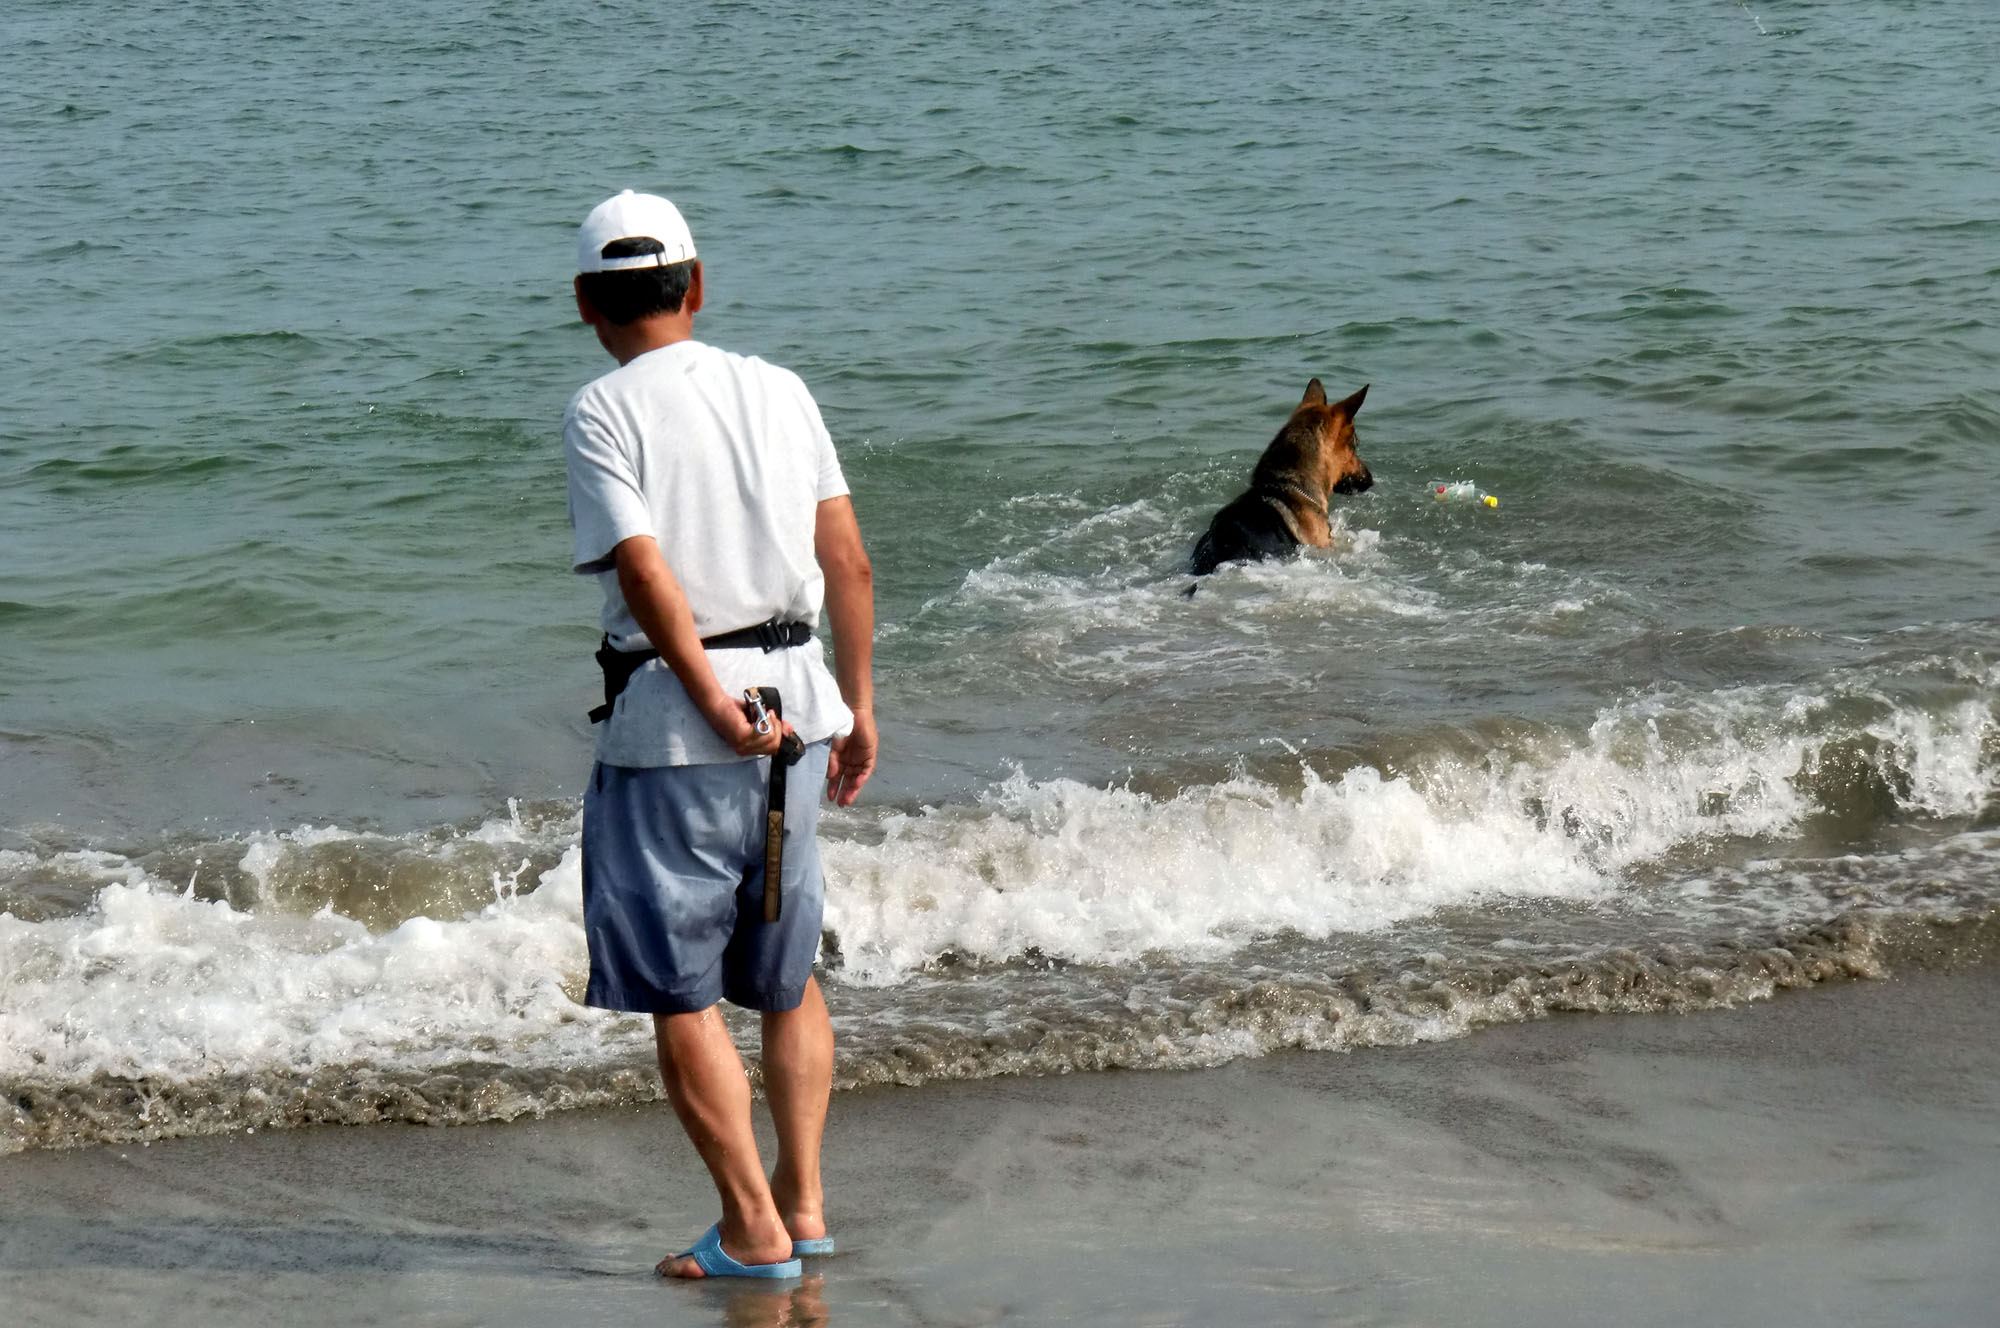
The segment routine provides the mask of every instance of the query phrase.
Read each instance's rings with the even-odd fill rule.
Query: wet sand
[[[713,1220],[712,1197],[663,1106],[489,1126],[320,1129],[0,1158],[0,1324],[49,1324],[1180,1324],[1965,1324],[1993,1322],[2000,1275],[1991,1256],[2000,1219],[2000,967],[1803,991],[1737,1010],[1680,1016],[1567,1016],[1407,1050],[1274,1057],[1201,1072],[1108,1074],[849,1093],[836,1097],[827,1160],[840,1253],[795,1285],[662,1284],[647,1270]]]

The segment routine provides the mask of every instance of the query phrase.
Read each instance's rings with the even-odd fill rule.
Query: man
[[[819,777],[836,805],[853,803],[877,759],[871,683],[872,574],[838,462],[813,398],[791,372],[696,342],[691,323],[704,304],[703,270],[684,219],[667,199],[626,191],[595,208],[580,227],[576,308],[620,367],[583,388],[572,401],[563,424],[576,572],[597,575],[603,588],[607,711],[585,800],[582,845],[585,925],[592,959],[587,1004],[652,1014],[665,1092],[719,1190],[722,1218],[689,1252],[662,1260],[656,1271],[669,1276],[798,1276],[800,1255],[829,1252],[818,1157],[831,1083],[833,1032],[812,968],[820,933],[822,884],[814,837]],[[763,1081],[779,1149],[768,1181],[753,1137],[750,1087],[717,1005],[722,999],[762,1012]],[[766,921],[767,810],[783,810],[776,920]],[[743,694],[750,687],[776,687],[783,714],[760,732]],[[795,734],[805,754],[781,792],[772,771],[782,743]],[[836,678],[812,634],[824,602],[832,626]]]

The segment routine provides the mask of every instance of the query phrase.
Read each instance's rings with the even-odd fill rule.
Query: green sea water
[[[574,227],[593,203],[626,186],[668,194],[687,213],[709,276],[703,338],[798,370],[835,433],[878,575],[884,769],[861,813],[829,819],[830,869],[881,908],[834,919],[847,969],[892,1013],[983,1006],[952,966],[1182,962],[1172,1009],[1223,985],[1217,954],[1320,978],[1432,954],[1468,973],[1511,952],[1523,899],[1595,901],[1527,928],[1576,952],[1637,937],[1735,944],[1840,913],[1849,854],[1871,901],[1979,913],[1996,896],[2000,653],[2000,13],[1987,0],[1539,4],[612,5],[577,3],[98,6],[15,0],[0,31],[0,914],[83,927],[109,884],[162,883],[261,916],[329,909],[378,932],[497,899],[562,859],[589,757],[596,588],[569,573],[558,420],[572,391],[610,366],[569,300]],[[1371,385],[1358,430],[1376,488],[1336,502],[1336,547],[1294,562],[1228,569],[1185,598],[1187,552],[1314,375],[1337,395]],[[1466,479],[1498,508],[1437,502],[1433,484]],[[1116,1022],[1115,983],[1061,998]],[[54,1009],[95,979],[50,979]]]
[[[575,220],[603,194],[632,185],[686,207],[713,280],[702,335],[799,370],[823,398],[881,569],[892,771],[911,757],[980,772],[1037,744],[954,740],[995,708],[1087,725],[1104,697],[1074,687],[1058,665],[1019,677],[1017,637],[1042,616],[1033,590],[981,597],[965,590],[1009,554],[1026,576],[1121,585],[1172,574],[1313,375],[1344,391],[1371,382],[1362,437],[1382,487],[1353,506],[1358,525],[1432,544],[1402,570],[1473,557],[1464,606],[1504,593],[1507,567],[1600,584],[1615,602],[1578,627],[1587,650],[1654,638],[1659,674],[1685,672],[1673,642],[1735,626],[1843,635],[1965,620],[1983,636],[2000,548],[2000,135],[1991,8],[1981,4],[10,7],[0,105],[0,789],[15,813],[142,833],[192,817],[365,817],[406,824],[575,787],[588,739],[590,591],[566,575],[557,425],[567,394],[606,366],[566,294]],[[1436,650],[1347,676],[1330,702],[1390,729],[1448,699]],[[1588,680],[1544,699],[1504,634],[1471,630],[1447,666],[1536,710],[1575,706]],[[1145,697],[1149,746],[1178,746],[1173,711],[1215,694],[1191,659]],[[1503,498],[1500,520],[1442,527],[1424,482],[1470,476]],[[1419,675],[1410,700],[1352,695],[1378,667]],[[1356,628],[1329,623],[1312,651],[1331,655]],[[1186,625],[1154,623],[1159,650],[1175,652]]]

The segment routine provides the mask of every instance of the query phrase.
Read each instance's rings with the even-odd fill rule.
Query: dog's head
[[[1258,477],[1263,479],[1269,467],[1272,478],[1298,484],[1317,494],[1353,494],[1367,490],[1374,482],[1371,471],[1358,455],[1353,418],[1366,398],[1367,385],[1338,403],[1329,403],[1321,382],[1316,377],[1309,382],[1303,398],[1258,466]]]

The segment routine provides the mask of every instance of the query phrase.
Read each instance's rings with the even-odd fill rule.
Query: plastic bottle
[[[1489,508],[1497,508],[1498,498],[1481,490],[1471,481],[1433,481],[1430,485],[1434,499],[1441,502],[1458,502],[1475,501]]]

